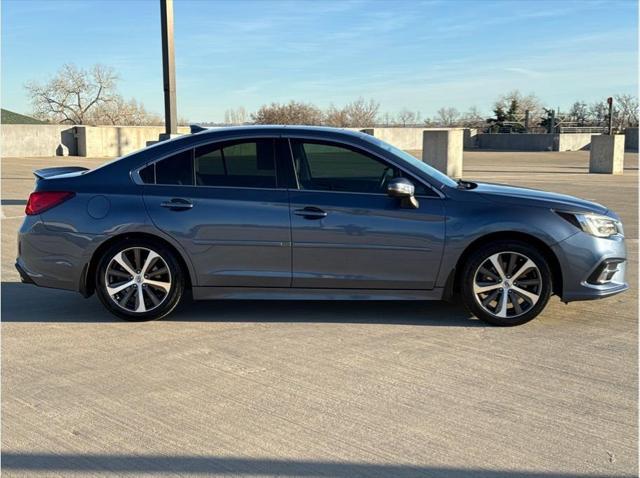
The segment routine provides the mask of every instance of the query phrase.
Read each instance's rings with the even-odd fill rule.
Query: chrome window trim
[[[383,193],[359,192],[343,191],[319,190],[303,189],[295,189],[289,188],[288,191],[295,192],[323,193],[340,194],[346,194],[369,195],[391,197],[387,194]],[[440,197],[432,196],[419,195],[415,195],[415,197],[426,199],[441,199]]]
[[[246,187],[224,186],[188,185],[158,184],[154,184],[144,183],[140,176],[140,170],[151,165],[175,155],[183,153],[188,150],[192,150],[192,159],[194,174],[194,183],[195,181],[195,149],[199,147],[220,143],[232,141],[241,141],[245,140],[248,142],[258,139],[271,139],[275,140],[283,138],[281,135],[267,134],[269,135],[253,135],[249,137],[235,137],[205,141],[205,140],[197,142],[188,147],[178,149],[166,154],[148,161],[142,165],[133,168],[129,173],[130,177],[135,184],[148,187],[155,186],[168,187],[166,186],[191,187],[216,188],[247,189],[272,190],[287,190],[287,188],[256,188]],[[278,183],[277,170],[277,161],[275,161],[276,180],[276,184]],[[156,170],[154,166],[154,182],[156,179]]]
[[[130,177],[135,184],[148,187],[158,186],[163,187],[171,186],[186,187],[213,188],[271,190],[286,190],[313,191],[301,189],[295,168],[293,153],[291,147],[291,139],[298,139],[348,145],[364,151],[385,163],[389,163],[403,172],[412,180],[427,187],[436,194],[437,198],[442,199],[446,198],[445,194],[428,181],[416,178],[415,174],[366,147],[349,140],[349,138],[331,139],[320,138],[314,135],[309,135],[301,133],[290,133],[285,132],[278,134],[271,134],[231,137],[212,140],[203,139],[187,147],[172,151],[138,166],[130,171]],[[286,139],[289,145],[291,167],[293,168],[297,189],[287,188],[258,188],[223,186],[181,185],[165,185],[144,183],[140,178],[139,171],[148,166],[156,163],[176,154],[182,153],[188,150],[194,150],[199,147],[222,142],[261,139]],[[383,193],[370,193],[339,191],[334,192],[352,194],[366,194],[387,195]],[[420,195],[421,198],[434,198],[434,196],[428,196]],[[316,192],[332,192],[323,190],[312,190]]]
[[[219,189],[231,189],[235,190],[239,189],[246,190],[254,190],[277,191],[289,191],[291,188],[279,188],[249,187],[227,186],[217,186],[195,185],[188,185],[166,184],[148,184],[142,183],[141,186],[150,187],[167,187],[190,188],[196,188]]]

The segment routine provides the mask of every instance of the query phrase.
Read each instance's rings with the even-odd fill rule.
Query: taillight
[[[53,191],[44,191],[40,192],[34,192],[30,194],[25,210],[26,215],[36,215],[41,213],[54,207],[75,196],[75,193],[71,192]]]

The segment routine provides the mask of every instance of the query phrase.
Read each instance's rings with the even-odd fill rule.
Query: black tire
[[[478,318],[493,325],[504,326],[513,326],[523,324],[530,321],[540,314],[547,304],[552,292],[552,275],[547,259],[534,247],[521,241],[498,241],[480,247],[472,253],[463,266],[460,275],[460,288],[463,301],[468,310]],[[519,267],[524,267],[528,258],[536,266],[527,268],[518,275]],[[500,271],[494,266],[491,257],[497,258],[501,267]],[[515,273],[516,277],[515,282],[509,274]],[[478,292],[489,288],[493,289],[486,292]],[[502,299],[507,303],[503,309]],[[532,298],[538,297],[536,303]],[[498,294],[492,299],[492,294]],[[511,265],[512,256],[514,261]]]
[[[169,314],[177,306],[183,295],[185,286],[184,272],[173,251],[160,241],[132,239],[125,239],[115,244],[107,249],[100,259],[96,271],[95,281],[97,294],[104,307],[117,317],[129,321],[147,321],[161,318]],[[135,266],[136,259],[140,262],[144,261],[145,250],[155,252],[160,258],[155,260],[154,264],[162,262],[161,266],[154,265],[153,268],[159,271],[167,269],[166,275],[154,276],[155,272],[151,272],[150,279],[167,277],[170,284],[167,293],[166,288],[161,289],[150,285],[148,290],[146,284],[139,286],[145,288],[142,301],[150,309],[143,312],[139,312],[126,307],[126,304],[139,304],[138,294],[140,290],[137,283],[124,290],[122,296],[126,295],[130,288],[135,288],[124,306],[118,305],[107,291],[107,274],[107,267],[112,272],[115,256],[124,251],[127,257],[133,257],[133,261],[127,261],[127,266]],[[159,303],[156,306],[152,300],[151,293]],[[140,255],[136,257],[136,249],[141,250]],[[142,278],[142,273],[135,276]],[[128,279],[122,278],[125,283]]]

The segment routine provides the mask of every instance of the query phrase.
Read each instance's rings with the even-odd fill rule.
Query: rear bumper
[[[23,267],[20,263],[20,260],[18,259],[15,264],[15,268],[16,268],[20,276],[21,280],[22,283],[35,284],[35,283],[31,276]]]
[[[597,238],[583,232],[579,232],[552,247],[560,263],[563,279],[561,299],[565,302],[605,298],[626,291],[629,287],[626,281],[626,263],[627,255],[625,242],[623,237],[614,237],[607,239]],[[610,260],[622,261],[618,264],[618,271],[604,284],[593,283],[593,279],[603,262]]]
[[[44,226],[37,216],[27,216],[18,234],[18,255],[15,266],[19,273],[22,282],[44,287],[76,291],[80,291],[81,280],[83,276],[83,271],[90,258],[90,253],[93,248],[92,240],[94,236],[67,231],[52,230]]]

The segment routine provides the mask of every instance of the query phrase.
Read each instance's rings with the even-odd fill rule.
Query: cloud
[[[514,67],[504,67],[504,71],[516,73],[531,78],[540,78],[545,76],[544,72],[524,68]]]

